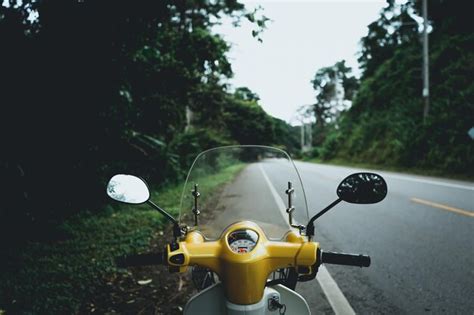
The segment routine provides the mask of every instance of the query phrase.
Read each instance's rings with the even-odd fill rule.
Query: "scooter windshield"
[[[259,225],[270,239],[281,239],[289,229],[288,209],[288,186],[291,182],[292,188],[293,224],[306,224],[308,220],[308,213],[305,195],[301,180],[295,165],[287,153],[279,149],[265,146],[228,146],[211,149],[203,152],[197,156],[190,170],[182,193],[180,211],[180,223],[200,230],[207,239],[218,239],[225,228],[231,224],[240,221],[252,221]],[[196,212],[196,192],[199,193]],[[199,211],[197,227],[195,215]]]

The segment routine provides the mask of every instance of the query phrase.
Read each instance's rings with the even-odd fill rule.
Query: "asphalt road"
[[[377,172],[386,178],[388,186],[388,195],[384,201],[374,205],[355,205],[342,202],[316,221],[316,239],[324,250],[369,254],[373,260],[370,268],[363,268],[326,265],[328,270],[355,312],[360,314],[375,313],[419,314],[424,313],[474,314],[474,184],[472,183],[386,172]],[[336,199],[336,188],[340,181],[348,175],[361,169],[296,162],[304,184],[310,217]],[[333,313],[318,283],[314,282],[301,284],[297,289],[307,299],[314,313]],[[282,199],[286,202],[285,188],[288,174],[276,164],[263,162],[263,169]],[[303,198],[297,198],[297,220],[305,221]],[[260,183],[253,193],[260,190],[262,195],[268,194],[268,188]]]

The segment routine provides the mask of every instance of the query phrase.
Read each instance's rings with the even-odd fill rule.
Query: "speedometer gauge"
[[[253,250],[256,245],[258,241],[259,236],[255,231],[247,229],[238,230],[233,232],[229,234],[228,239],[228,243],[232,251],[239,254],[244,254],[249,252]]]

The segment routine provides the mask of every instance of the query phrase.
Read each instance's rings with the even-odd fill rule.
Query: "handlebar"
[[[320,261],[321,263],[353,266],[364,267],[369,267],[371,262],[370,256],[358,254],[358,255],[342,253],[328,252],[321,252]],[[122,268],[129,267],[137,266],[156,265],[161,265],[166,263],[165,254],[162,252],[158,253],[151,253],[132,255],[120,257],[116,259],[117,266]]]
[[[162,252],[160,253],[151,253],[132,255],[120,257],[116,259],[116,266],[123,268],[136,266],[157,265],[161,265],[166,261]]]
[[[369,267],[371,262],[370,256],[364,255],[358,255],[341,253],[327,252],[321,252],[321,263],[343,265],[363,267]]]

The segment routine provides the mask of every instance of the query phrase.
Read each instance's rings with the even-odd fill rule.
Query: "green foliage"
[[[321,148],[317,148],[317,153],[316,151],[315,157],[319,157],[325,160],[331,159],[335,157],[336,150],[338,146],[341,141],[341,133],[335,130],[334,131],[328,134],[328,135],[325,139],[323,144]]]
[[[229,138],[223,136],[213,129],[194,128],[186,133],[180,135],[174,139],[171,145],[179,157],[182,172],[187,172],[195,158],[201,151],[215,147],[234,144]],[[180,177],[183,178],[187,174],[182,173]]]
[[[256,10],[249,12],[237,0],[219,1],[154,1],[133,5],[127,2],[104,2],[65,0],[58,1],[10,0],[0,3],[0,79],[2,112],[0,116],[0,132],[3,156],[0,161],[1,190],[4,196],[0,210],[0,249],[2,253],[0,284],[0,311],[5,308],[14,313],[77,313],[79,304],[87,297],[100,293],[104,277],[117,272],[112,263],[115,256],[147,249],[154,232],[161,227],[161,218],[153,212],[143,210],[130,212],[115,208],[100,212],[106,202],[104,189],[108,179],[116,173],[130,173],[143,177],[157,189],[163,189],[183,180],[187,170],[196,154],[209,147],[239,143],[294,145],[291,126],[270,116],[256,103],[259,96],[244,87],[231,94],[224,81],[232,75],[231,65],[226,56],[229,46],[222,37],[212,32],[212,26],[226,16],[238,24],[242,18],[255,23],[252,35],[258,39],[268,19]],[[154,196],[163,207],[176,211],[181,191],[179,187]],[[188,125],[187,108],[194,113],[192,121]]]
[[[105,213],[95,215],[85,214],[69,219],[59,227],[71,237],[66,240],[52,243],[30,242],[19,253],[17,249],[12,249],[3,256],[8,262],[0,276],[0,307],[12,313],[56,314],[65,313],[77,313],[81,304],[87,299],[95,295],[100,294],[100,290],[105,284],[106,279],[114,273],[124,272],[116,269],[114,261],[115,257],[145,251],[149,248],[151,238],[162,226],[162,217],[154,211],[134,209],[116,209],[110,208]],[[21,265],[13,265],[17,261],[21,261]]]
[[[317,145],[321,145],[326,137],[330,128],[329,124],[333,123],[338,117],[340,112],[344,110],[356,91],[359,85],[358,79],[351,75],[352,69],[346,66],[344,59],[330,67],[326,67],[318,70],[311,82],[316,95],[316,103],[312,105],[312,109],[316,122],[314,130],[313,142]]]
[[[159,193],[153,192],[153,200],[174,214],[178,213],[182,188],[173,185],[183,180],[192,161],[199,152],[210,147],[240,143],[293,145],[292,130],[285,122],[273,119],[257,103],[258,97],[246,87],[231,93],[223,82],[233,74],[226,56],[229,46],[222,37],[211,32],[212,26],[225,16],[230,17],[237,23],[242,17],[255,22],[254,36],[258,37],[268,19],[248,11],[238,1],[155,1],[134,5],[118,2],[113,4],[88,1],[8,1],[0,4],[0,77],[2,113],[0,117],[2,152],[8,153],[0,161],[2,204],[0,211],[0,249],[2,253],[0,281],[0,312],[43,314],[72,314],[80,312],[81,303],[108,293],[107,280],[125,271],[114,268],[114,257],[149,250],[150,242],[163,227],[163,218],[155,212],[141,207],[114,206],[100,212],[106,203],[105,188],[108,178],[117,173],[128,173],[144,177]],[[203,182],[212,190],[236,174],[240,165],[235,165],[219,176],[210,176]],[[39,13],[37,19],[27,19],[31,11]],[[194,114],[191,121],[187,121],[187,108]]]
[[[0,4],[0,85],[2,89],[0,100],[4,106],[0,122],[3,150],[18,156],[4,157],[0,163],[0,172],[4,180],[1,188],[8,196],[0,213],[0,231],[21,242],[28,239],[61,238],[56,226],[68,217],[84,209],[99,209],[104,201],[104,184],[113,173],[124,172],[140,175],[159,185],[167,185],[182,179],[193,155],[210,146],[233,143],[277,143],[272,130],[273,120],[262,110],[247,110],[247,101],[256,101],[256,94],[245,88],[238,89],[245,98],[237,101],[238,95],[229,92],[223,81],[233,74],[226,54],[230,46],[222,37],[212,32],[212,26],[227,15],[237,24],[243,18],[255,23],[256,37],[264,29],[267,19],[256,10],[249,13],[239,1],[157,1],[134,5],[127,3],[107,3],[72,1],[25,1],[20,2],[8,1]],[[247,121],[264,121],[263,127],[257,126],[258,137],[252,137],[252,127],[241,133],[237,130],[238,113],[245,112]],[[186,109],[193,111],[193,120],[188,127]],[[286,129],[279,123],[279,132],[283,137]],[[27,19],[31,12],[39,13],[35,19]]]
[[[271,117],[254,101],[248,101],[232,98],[228,98],[228,102],[225,106],[225,112],[223,116],[223,120],[230,134],[231,138],[236,139],[239,144],[272,144],[275,139],[273,128],[273,122]]]
[[[382,11],[378,20],[371,23],[368,27],[368,34],[361,39],[361,51],[358,60],[363,72],[362,76],[364,79],[372,75],[383,62],[391,58],[396,49],[402,46],[408,45],[417,40],[417,24],[410,13],[412,9],[413,3],[409,2],[399,6],[395,1],[387,0],[387,5]]]
[[[115,267],[115,258],[121,256],[149,251],[152,239],[160,237],[165,226],[165,221],[163,216],[146,205],[134,206],[115,203],[96,214],[86,212],[73,216],[61,224],[59,228],[67,238],[61,241],[47,242],[30,242],[21,248],[12,248],[3,253],[2,266],[3,271],[0,275],[0,309],[5,309],[9,312],[17,313],[52,314],[77,313],[84,302],[94,297],[99,298],[108,281],[117,275],[126,271]],[[158,191],[154,190],[151,197],[155,202],[175,216],[178,215],[183,185],[174,185]],[[208,174],[200,180],[201,193],[210,194],[223,184],[232,179],[242,168],[243,164],[236,164],[226,167],[216,174]]]
[[[256,93],[252,92],[249,88],[245,87],[240,87],[235,90],[234,95],[236,98],[244,101],[253,102],[257,102],[261,99],[260,98]]]
[[[278,147],[286,151],[291,154],[295,157],[300,153],[300,126],[292,126],[282,120],[277,118],[273,118],[274,138],[273,142],[273,146]]]
[[[194,112],[189,133],[182,136],[179,141],[183,141],[193,146],[190,141],[185,140],[196,139],[196,136],[201,137],[199,141],[194,141],[194,146],[203,149],[219,145],[234,144],[255,144],[280,146],[290,151],[296,151],[298,139],[295,129],[283,121],[268,115],[258,103],[259,97],[247,87],[238,87],[233,94],[227,93],[217,82],[209,82],[205,85],[201,85],[195,92],[196,97],[191,108]],[[193,151],[193,149],[182,145],[183,150]]]
[[[395,29],[393,33],[388,32],[389,25],[407,18],[406,13],[417,8],[411,1],[402,6],[398,14],[391,3],[382,13],[380,19],[369,26],[369,34],[362,41],[361,63],[364,69],[363,78],[351,108],[337,119],[337,127],[327,133],[318,153],[323,159],[335,159],[357,162],[425,169],[434,169],[449,174],[461,173],[474,177],[474,147],[466,132],[471,128],[474,115],[474,84],[472,78],[474,71],[474,54],[470,48],[474,46],[474,34],[463,31],[457,32],[464,23],[450,15],[445,16],[447,12],[458,12],[462,17],[463,5],[439,1],[430,2],[433,16],[433,32],[430,36],[431,108],[427,121],[423,123],[422,116],[423,102],[421,96],[421,46],[416,36],[408,33],[416,34],[415,30]],[[394,16],[388,20],[385,15],[390,12]],[[441,11],[445,12],[440,19]]]

